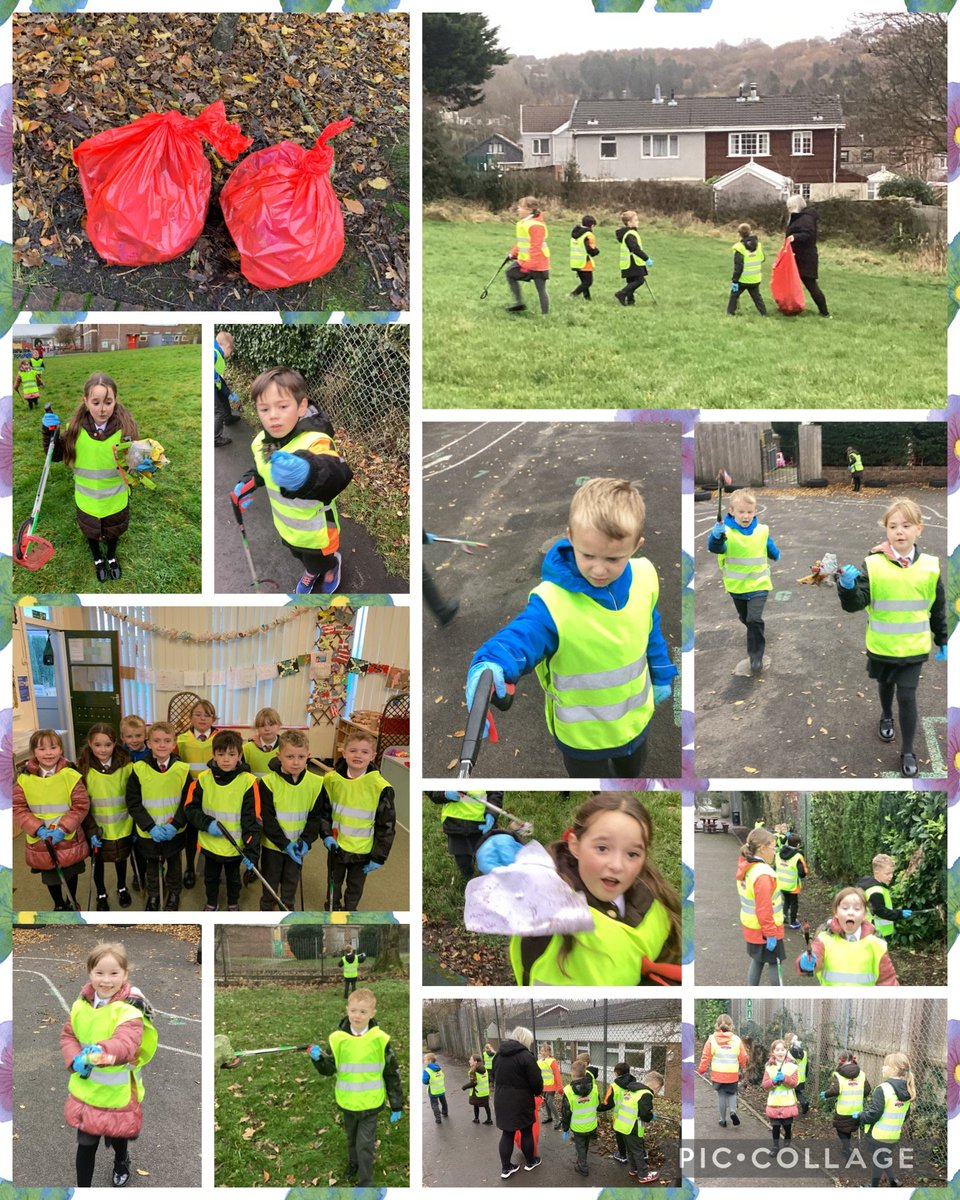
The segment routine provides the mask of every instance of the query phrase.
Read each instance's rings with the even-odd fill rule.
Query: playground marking
[[[511,427],[505,432],[462,460],[441,468],[431,474],[423,474],[423,481],[425,482],[451,470],[455,469],[461,466],[482,454],[504,439],[523,427],[524,423],[522,422]]]
[[[928,752],[931,760],[931,771],[934,777],[946,778],[947,774],[947,768],[940,747],[940,742],[936,735],[936,726],[941,725],[946,726],[946,718],[935,716],[922,717],[922,724]]]
[[[777,591],[774,595],[774,600],[781,602],[788,601],[792,595],[791,591],[788,590],[784,591]]]
[[[465,439],[486,426],[490,422],[483,422],[453,440],[446,443],[440,447],[424,456],[425,460],[440,454],[445,450]]]

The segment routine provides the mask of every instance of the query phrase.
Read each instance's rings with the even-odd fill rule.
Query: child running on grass
[[[14,381],[14,391],[20,393],[27,403],[28,410],[32,410],[39,402],[40,392],[44,385],[40,370],[33,366],[29,358],[23,356],[19,363],[19,369]]]
[[[389,1104],[391,1125],[401,1120],[404,1100],[398,1063],[390,1044],[390,1036],[379,1027],[375,1017],[377,1005],[375,993],[365,988],[354,991],[347,1001],[345,1017],[327,1039],[330,1047],[329,1053],[319,1045],[311,1045],[309,1053],[320,1075],[335,1078],[335,1101],[340,1112],[347,1148],[346,1181],[360,1187],[372,1187],[378,1116],[385,1104]]]
[[[708,551],[717,555],[725,589],[732,598],[740,621],[747,630],[747,650],[751,673],[758,674],[764,669],[765,633],[763,610],[773,582],[767,560],[778,561],[780,552],[773,540],[768,526],[758,523],[756,494],[747,489],[738,489],[729,496],[727,515],[712,528],[707,544]]]
[[[783,904],[776,871],[773,867],[775,852],[775,836],[765,828],[753,828],[741,848],[736,875],[736,883],[739,899],[741,928],[750,960],[746,986],[756,986],[760,984],[764,964],[768,965],[769,981],[772,986],[781,986],[778,964],[785,958],[783,939]]]
[[[131,1175],[129,1143],[140,1135],[143,1121],[142,1103],[146,1092],[140,1071],[154,1056],[159,1039],[152,1020],[152,1009],[142,992],[129,982],[129,964],[125,949],[121,943],[98,943],[89,954],[86,965],[89,979],[72,1007],[60,1037],[61,1052],[70,1074],[64,1116],[67,1124],[77,1129],[77,1187],[92,1187],[97,1149],[102,1136],[113,1152],[112,1186],[125,1188]]]
[[[85,825],[93,857],[93,876],[97,892],[96,911],[108,911],[110,907],[105,880],[105,862],[113,862],[116,874],[118,903],[121,908],[129,908],[133,901],[126,884],[127,862],[133,848],[133,822],[125,803],[127,781],[132,771],[132,764],[128,755],[118,743],[117,735],[111,725],[98,722],[91,725],[78,762],[90,800],[90,808]]]
[[[762,1086],[768,1093],[765,1114],[771,1123],[772,1133],[771,1154],[778,1155],[782,1133],[785,1148],[789,1147],[792,1139],[792,1121],[799,1113],[795,1090],[798,1080],[797,1065],[791,1060],[784,1040],[773,1041],[762,1079]]]
[[[572,298],[582,294],[584,301],[591,301],[590,290],[593,282],[594,274],[593,259],[600,254],[593,231],[597,223],[596,218],[587,214],[582,217],[580,223],[571,230],[570,257],[570,268],[575,271],[579,281],[577,286],[570,294]]]
[[[528,196],[517,201],[516,211],[518,218],[515,231],[516,241],[508,256],[512,261],[505,274],[514,302],[507,308],[507,312],[518,313],[527,310],[520,291],[520,284],[532,281],[536,289],[542,315],[549,314],[549,300],[546,283],[549,278],[550,252],[547,243],[548,229],[542,218],[539,204],[534,197]]]
[[[892,703],[896,694],[901,737],[900,772],[909,779],[920,773],[914,743],[919,720],[917,694],[923,663],[928,659],[933,643],[937,645],[936,661],[946,661],[948,633],[944,587],[938,557],[921,552],[916,542],[923,531],[922,512],[914,500],[898,496],[887,506],[881,521],[887,539],[872,548],[860,569],[848,563],[838,573],[838,593],[843,610],[848,612],[867,611],[866,642],[868,676],[877,682],[881,713],[877,731],[881,741],[890,744],[896,737]]]
[[[896,1157],[893,1152],[901,1140],[904,1122],[917,1095],[915,1080],[908,1057],[899,1051],[885,1056],[882,1069],[882,1082],[872,1093],[869,1103],[859,1115],[860,1123],[866,1134],[867,1147],[872,1165],[871,1187],[879,1187],[886,1173],[889,1187],[900,1187],[900,1179],[895,1175]]]
[[[487,1114],[483,1124],[489,1126],[493,1124],[490,1107],[490,1082],[487,1068],[481,1056],[475,1054],[470,1056],[468,1065],[469,1069],[468,1081],[461,1090],[469,1092],[469,1102],[474,1111],[473,1122],[479,1124],[481,1109]]]
[[[844,1166],[852,1154],[851,1136],[859,1129],[859,1119],[864,1106],[864,1100],[870,1089],[866,1076],[853,1052],[844,1052],[840,1055],[830,1082],[825,1090],[818,1092],[821,1101],[837,1098],[833,1123],[840,1145]]]
[[[719,1126],[726,1129],[728,1121],[738,1127],[741,1121],[736,1113],[740,1072],[746,1068],[748,1061],[747,1051],[741,1039],[734,1031],[734,1022],[729,1014],[723,1013],[716,1018],[714,1031],[705,1041],[698,1069],[699,1075],[706,1075],[709,1070],[709,1079],[717,1094],[719,1109]]]
[[[636,986],[658,971],[667,976],[680,974],[665,968],[680,965],[680,898],[649,858],[654,832],[648,812],[635,796],[621,791],[594,794],[577,811],[565,836],[548,848],[558,874],[567,886],[585,897],[595,926],[591,932],[510,937],[510,959],[518,985]],[[477,865],[484,873],[513,864],[523,846],[509,831],[493,831],[478,850]],[[467,885],[468,902],[473,888],[482,881]],[[517,887],[503,876],[504,887]]]
[[[566,536],[550,548],[543,562],[542,582],[531,592],[525,610],[475,651],[466,678],[466,704],[470,709],[483,671],[491,670],[497,697],[506,697],[506,687],[534,669],[545,693],[545,720],[571,778],[639,779],[647,756],[649,727],[655,706],[669,698],[676,672],[661,630],[658,607],[659,582],[654,564],[636,555],[642,543],[646,509],[640,493],[627,479],[595,478],[578,489],[570,505]]]
[[[857,887],[847,887],[837,892],[832,904],[832,917],[817,933],[806,950],[797,958],[797,970],[803,974],[815,974],[821,986],[898,986],[898,980],[884,940],[878,936],[873,926],[866,918],[867,908],[863,891]]]
[[[893,907],[890,888],[895,871],[896,861],[887,854],[877,854],[872,861],[872,874],[857,881],[856,886],[863,890],[869,909],[869,917],[878,935],[888,941],[895,932],[894,921],[912,918],[913,909]]]
[[[620,246],[619,265],[621,276],[624,280],[624,286],[613,294],[622,306],[631,306],[636,304],[634,293],[644,284],[649,270],[654,264],[654,260],[643,249],[638,231],[638,214],[631,209],[621,213],[622,226],[616,230],[616,239]]]
[[[335,593],[341,578],[340,525],[336,499],[352,480],[353,472],[338,452],[334,439],[334,429],[327,415],[309,399],[307,383],[297,370],[276,366],[258,375],[251,388],[251,398],[263,427],[250,445],[255,465],[234,487],[231,497],[239,518],[248,507],[257,488],[266,487],[271,506],[274,526],[282,542],[301,563],[303,572],[295,587],[296,594]]]

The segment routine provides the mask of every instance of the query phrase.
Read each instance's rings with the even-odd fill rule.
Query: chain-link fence
[[[409,972],[409,927],[402,925],[355,925],[296,924],[268,926],[218,926],[215,939],[215,980],[218,985],[254,985],[260,983],[334,983],[342,978],[340,959],[349,946],[366,956],[360,968],[360,984],[384,978],[407,977]]]

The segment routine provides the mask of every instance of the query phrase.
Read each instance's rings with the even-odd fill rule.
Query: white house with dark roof
[[[520,120],[524,167],[562,166],[570,160],[573,146],[570,131],[570,105],[525,105],[521,106]]]

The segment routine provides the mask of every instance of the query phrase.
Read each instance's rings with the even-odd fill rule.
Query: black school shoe
[[[129,908],[132,904],[132,898],[126,886],[118,888],[117,897],[118,903],[121,908]]]
[[[97,911],[110,911],[109,899],[106,893],[97,895],[96,908]]]
[[[113,1186],[119,1188],[125,1187],[129,1179],[131,1170],[131,1164],[129,1156],[121,1160],[115,1160],[112,1179]]]
[[[881,717],[878,724],[878,737],[883,743],[888,743],[894,740],[895,736],[895,731],[894,722],[892,717]]]
[[[94,560],[94,565],[98,581],[101,582],[106,582],[108,575],[108,571],[106,563],[103,559],[99,559]]]
[[[164,904],[164,911],[179,911],[180,895],[179,891],[169,893]]]
[[[149,896],[145,905],[145,911],[151,912],[155,912],[160,910],[159,896]]]
[[[119,563],[116,558],[109,558],[107,561],[107,565],[109,570],[110,578],[114,580],[119,580],[123,574]]]
[[[196,883],[196,876],[195,871],[192,867],[188,867],[185,871],[183,877],[183,887],[188,890],[193,888]]]
[[[907,778],[913,778],[917,776],[919,772],[918,762],[915,754],[911,753],[901,753],[900,758],[900,767],[901,775]]]

